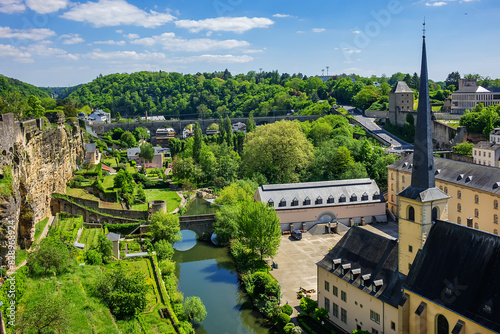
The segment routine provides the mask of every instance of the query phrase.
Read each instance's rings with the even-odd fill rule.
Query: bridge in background
[[[126,131],[132,131],[138,127],[144,127],[148,129],[153,137],[156,133],[156,130],[160,128],[173,128],[178,136],[182,135],[183,129],[190,124],[199,123],[204,134],[206,134],[208,126],[214,123],[219,124],[219,119],[211,118],[213,119],[198,119],[176,120],[152,122],[113,123],[109,124],[96,124],[90,125],[92,131],[98,134],[102,134],[116,128],[120,128]],[[275,115],[277,116],[270,116],[254,117],[255,125],[262,125],[283,120],[297,120],[301,122],[309,120],[315,120],[321,117],[321,115],[289,116]],[[249,117],[241,117],[237,118],[231,118],[231,122],[232,124],[240,122],[245,124],[248,118]]]
[[[215,214],[203,214],[205,215],[185,216],[180,216],[179,219],[180,226],[180,230],[190,230],[194,232],[199,236],[200,236],[204,233],[212,234],[213,230],[213,224],[215,221]]]

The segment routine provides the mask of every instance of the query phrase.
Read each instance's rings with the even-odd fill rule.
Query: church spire
[[[418,106],[415,133],[413,161],[413,168],[411,182],[411,187],[419,189],[426,189],[435,187],[434,169],[432,143],[431,110],[429,95],[427,63],[425,39],[425,20],[423,26],[423,39],[421,69]]]

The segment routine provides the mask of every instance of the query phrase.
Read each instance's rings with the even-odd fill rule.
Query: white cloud
[[[15,61],[25,63],[31,63],[34,61],[33,60],[30,53],[23,51],[11,45],[8,45],[0,44],[0,57],[6,57],[13,58]]]
[[[23,12],[26,8],[24,4],[23,5],[23,0],[0,0],[0,12],[10,14],[18,12]]]
[[[75,34],[71,33],[73,34],[65,34],[60,36],[60,39],[64,39],[62,43],[66,45],[71,45],[80,43],[84,42],[84,40],[79,34]]]
[[[138,34],[130,33],[123,36],[130,39],[138,39],[140,36]]]
[[[26,0],[26,5],[32,10],[38,13],[43,14],[51,13],[67,7],[69,3],[69,0]]]
[[[272,17],[281,18],[290,18],[294,17],[294,16],[287,14],[283,14],[277,13],[271,16],[274,16]]]
[[[119,29],[120,30],[115,30],[116,33],[121,34],[123,33],[123,30]]]
[[[325,31],[327,29],[323,28],[314,28],[311,30],[315,33],[320,33]]]
[[[358,34],[362,33],[358,30],[355,30],[351,32],[354,34]]]
[[[190,32],[198,32],[202,30],[217,31],[229,31],[237,33],[241,33],[256,28],[267,28],[275,22],[267,18],[259,17],[250,18],[246,17],[220,17],[218,18],[213,18],[196,21],[194,20],[184,20],[174,21],[177,27],[189,29]]]
[[[427,6],[431,6],[438,7],[442,6],[447,5],[447,2],[443,1],[438,1],[434,2],[429,2],[431,3],[427,2],[426,5]]]
[[[218,55],[206,54],[204,55],[188,57],[183,57],[170,59],[169,62],[178,63],[193,63],[197,62],[218,63],[222,63],[226,64],[231,63],[246,63],[254,60],[254,58],[250,56],[246,55],[238,56],[230,55]]]
[[[303,31],[296,31],[296,33],[301,34],[306,33]]]
[[[267,48],[262,48],[264,49],[249,49],[242,51],[245,53],[260,53],[264,52]]]
[[[41,40],[55,35],[56,33],[49,29],[44,28],[38,29],[12,29],[9,27],[0,27],[0,38],[15,38],[22,39]]]
[[[91,52],[82,56],[92,59],[97,60],[117,61],[124,60],[153,60],[164,59],[166,58],[165,54],[161,53],[153,53],[149,52],[139,53],[135,51],[121,51],[105,52],[99,49],[96,49]]]
[[[132,44],[137,44],[147,46],[161,45],[165,50],[196,52],[223,49],[229,49],[248,46],[250,45],[248,42],[231,39],[232,40],[217,40],[205,38],[203,39],[193,39],[189,40],[177,37],[176,37],[174,33],[164,33],[160,35],[146,38],[138,39],[131,41]]]
[[[355,54],[361,53],[361,50],[359,49],[355,49],[343,48],[342,51],[345,54],[353,54],[357,53]]]
[[[175,17],[168,13],[161,13],[150,10],[149,13],[135,6],[128,3],[124,0],[99,0],[99,2],[89,2],[82,4],[78,4],[65,13],[60,16],[73,21],[87,22],[96,27],[127,25],[141,26],[147,28],[154,28],[162,25],[175,19]]]
[[[122,40],[121,41],[107,40],[105,41],[97,41],[92,43],[95,44],[100,44],[113,45],[117,45],[122,46],[126,44],[126,42]]]

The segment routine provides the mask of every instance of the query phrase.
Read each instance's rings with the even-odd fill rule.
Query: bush
[[[285,334],[290,334],[292,330],[295,326],[293,323],[288,323],[284,326],[283,330]]]
[[[286,304],[281,307],[283,313],[287,314],[287,315],[291,316],[293,312],[293,308],[288,304]]]
[[[167,259],[169,260],[171,259],[174,252],[174,250],[172,244],[165,240],[160,240],[155,243],[154,248],[155,248],[158,259],[161,260]]]
[[[102,255],[97,251],[93,249],[86,252],[85,251],[84,258],[86,263],[92,265],[100,265],[103,263],[102,259]]]
[[[300,302],[300,309],[308,314],[309,314],[314,311],[317,307],[318,306],[317,302],[307,297],[303,297]]]
[[[277,324],[280,329],[284,328],[286,324],[288,324],[289,323],[291,318],[290,317],[289,315],[284,313],[280,313],[277,318]]]

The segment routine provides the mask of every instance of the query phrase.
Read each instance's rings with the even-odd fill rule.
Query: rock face
[[[65,124],[64,115],[60,114],[51,118],[55,122],[51,124],[42,118],[20,122],[15,121],[12,114],[2,114],[0,118],[0,179],[3,183],[3,188],[0,188],[0,222],[2,226],[0,230],[0,255],[4,260],[8,245],[4,227],[6,221],[15,221],[17,236],[17,245],[23,248],[30,246],[33,241],[35,223],[49,216],[51,196],[52,192],[65,193],[66,183],[71,177],[76,165],[82,163],[84,156],[84,147],[83,136],[77,121],[71,121]]]

